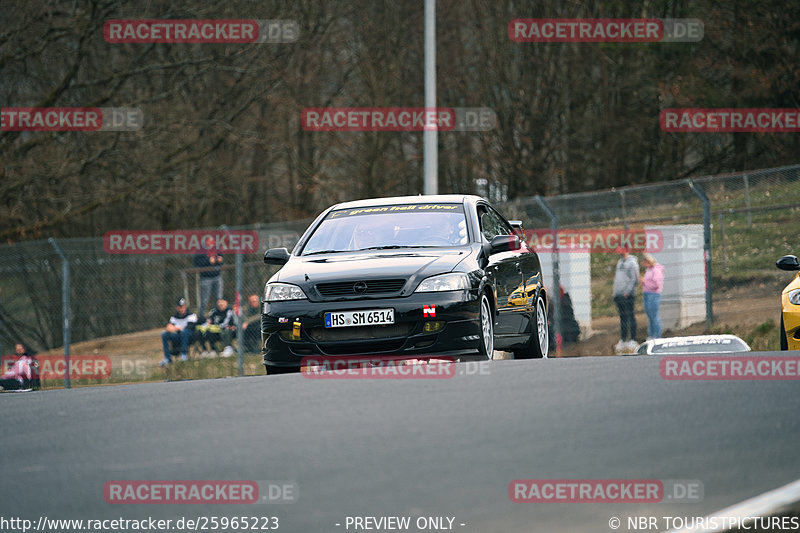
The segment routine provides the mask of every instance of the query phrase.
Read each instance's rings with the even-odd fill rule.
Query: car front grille
[[[316,342],[335,342],[359,340],[382,339],[398,337],[407,337],[411,332],[413,324],[409,323],[396,324],[381,326],[366,326],[334,328],[310,328],[305,332]]]
[[[397,340],[375,341],[374,343],[362,344],[318,344],[320,350],[327,355],[351,355],[378,354],[384,352],[395,352],[403,347],[405,340],[401,339]]]
[[[354,296],[380,294],[390,294],[399,292],[405,284],[406,279],[376,279],[372,280],[357,280],[341,282],[320,283],[315,286],[321,295],[326,297],[345,296]]]

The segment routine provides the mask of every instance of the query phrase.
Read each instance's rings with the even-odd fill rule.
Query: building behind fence
[[[663,246],[653,254],[667,271],[662,308],[666,327],[676,328],[695,322],[713,322],[715,307],[742,288],[741,298],[775,296],[775,309],[753,309],[777,317],[778,295],[770,292],[778,281],[774,261],[781,255],[800,252],[796,231],[800,205],[800,165],[786,167],[586,193],[518,199],[500,207],[510,219],[521,218],[528,230],[603,232],[661,232]],[[66,342],[77,342],[162,327],[180,295],[187,298],[194,309],[198,298],[198,274],[189,255],[111,255],[104,250],[102,238],[75,238],[25,242],[0,246],[0,353],[12,353],[14,342],[23,342],[38,351],[62,347]],[[548,285],[554,286],[557,272],[561,286],[569,293],[586,338],[591,333],[593,318],[615,315],[610,293],[617,256],[612,249],[597,253],[540,249]],[[262,295],[265,281],[277,268],[263,265],[262,254],[268,247],[285,246],[292,249],[309,220],[231,228],[253,230],[259,234],[258,252],[242,257],[241,276],[237,281],[233,256],[228,256],[223,273],[225,298],[233,303],[237,286],[241,287],[242,301],[251,293]],[[64,317],[64,303],[68,308],[68,317]]]

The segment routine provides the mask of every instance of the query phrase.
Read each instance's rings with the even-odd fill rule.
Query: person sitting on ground
[[[236,317],[232,309],[229,308],[228,303],[225,299],[218,299],[216,308],[211,312],[205,325],[198,326],[198,330],[202,333],[201,345],[204,351],[202,356],[216,356],[218,351],[227,357],[232,356],[234,351],[231,345],[236,329]],[[223,345],[225,346],[224,350],[220,350]],[[208,350],[204,350],[207,344]]]
[[[198,320],[197,315],[188,310],[185,298],[179,298],[176,304],[176,311],[170,318],[162,335],[162,339],[164,354],[164,359],[159,366],[165,366],[171,364],[172,352],[170,348],[170,343],[180,346],[180,358],[184,361],[188,359],[187,354],[190,340],[193,334]]]
[[[19,343],[15,345],[15,355],[17,358],[9,370],[4,373],[0,377],[0,390],[7,391],[28,391],[40,389],[39,365],[33,352],[27,349],[23,344]]]
[[[245,309],[242,326],[244,342],[244,351],[250,353],[258,351],[258,346],[261,339],[261,309],[260,300],[258,294],[251,294],[248,299],[248,305]]]

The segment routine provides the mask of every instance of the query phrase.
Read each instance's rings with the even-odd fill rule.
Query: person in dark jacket
[[[195,255],[194,260],[194,265],[198,268],[204,268],[200,273],[200,302],[198,302],[198,311],[203,317],[208,309],[207,304],[209,299],[218,300],[223,297],[223,282],[221,274],[221,267],[224,262],[224,257],[216,249],[214,238],[210,236],[204,240],[205,253]]]
[[[559,301],[561,313],[561,335],[564,344],[574,343],[578,342],[580,335],[580,326],[575,317],[574,312],[574,308],[569,293],[564,291],[564,287],[559,287]],[[549,339],[551,351],[555,353],[557,346],[557,339],[554,333],[554,306],[548,306],[548,323],[550,330]]]
[[[636,337],[637,327],[635,316],[635,297],[639,279],[639,267],[637,258],[629,253],[627,248],[619,248],[617,251],[620,255],[616,268],[613,286],[613,296],[620,318],[620,340],[615,347],[615,352],[628,351],[633,351],[637,345]]]

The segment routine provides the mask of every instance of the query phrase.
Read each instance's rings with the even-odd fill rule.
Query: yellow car
[[[520,284],[509,296],[508,301],[510,305],[521,306],[527,305],[532,302],[538,286],[536,283],[536,276],[533,276],[524,283]]]
[[[796,256],[792,255],[787,255],[782,257],[776,262],[776,266],[782,270],[793,271],[798,271],[793,280],[783,290],[781,296],[782,311],[781,322],[781,350],[800,350],[800,262]]]

